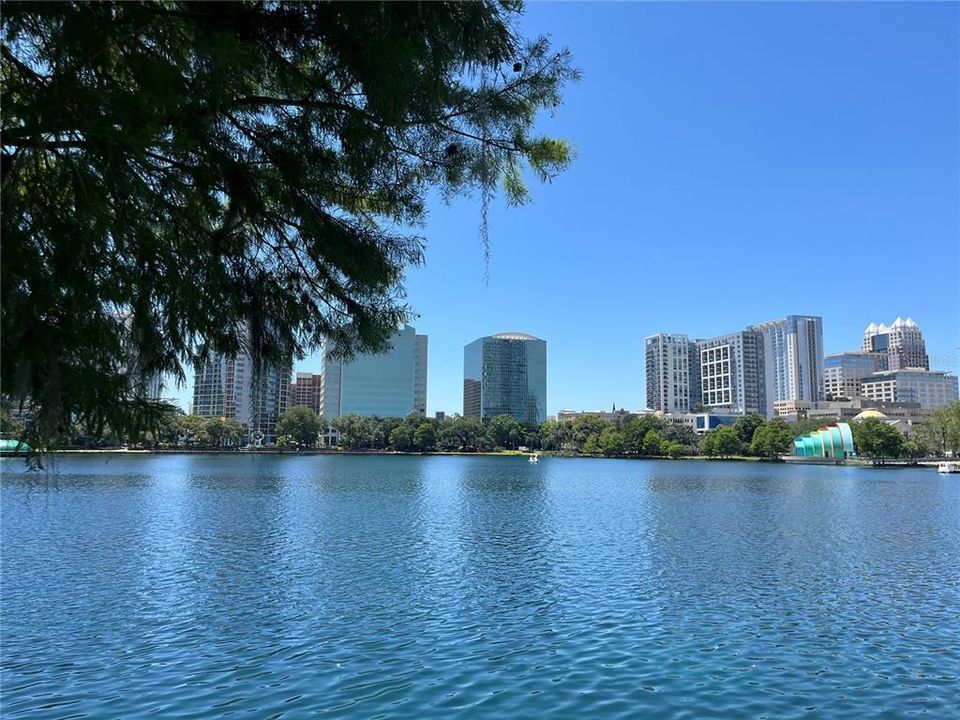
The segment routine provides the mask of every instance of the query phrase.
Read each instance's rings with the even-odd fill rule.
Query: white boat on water
[[[528,462],[531,463],[538,463],[540,458],[539,453],[535,453],[528,456]]]
[[[960,473],[960,462],[952,461],[941,461],[938,465],[937,469],[939,473],[947,474],[948,473]]]

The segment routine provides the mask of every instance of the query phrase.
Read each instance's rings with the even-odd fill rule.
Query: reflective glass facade
[[[338,359],[333,344],[325,343],[323,350],[324,368],[321,392],[321,414],[328,420],[344,415],[356,415],[382,417],[405,417],[413,413],[424,414],[426,403],[427,357],[427,336],[417,335],[413,327],[405,326],[390,338],[391,349],[381,354],[358,354],[346,363]]]
[[[524,425],[536,425],[546,420],[546,341],[523,333],[503,333],[481,338],[467,345],[464,351],[464,415],[486,419],[505,413]]]
[[[861,396],[862,386],[862,381],[880,369],[880,354],[871,352],[844,352],[824,356],[824,393],[827,400],[843,397],[853,399]]]
[[[862,390],[864,397],[881,402],[918,403],[922,409],[933,409],[945,406],[958,399],[958,381],[956,377],[948,373],[936,371],[909,370],[905,371],[889,371],[875,373],[862,380]]]
[[[817,316],[789,316],[783,319],[752,326],[749,330],[762,332],[764,340],[765,387],[764,392],[767,418],[774,416],[774,403],[781,401],[820,401],[823,397],[824,358],[822,334],[822,319]]]

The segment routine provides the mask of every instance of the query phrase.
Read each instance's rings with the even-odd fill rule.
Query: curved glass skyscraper
[[[464,348],[464,416],[486,419],[505,413],[523,425],[537,425],[546,420],[546,341],[525,333],[509,332],[480,338]]]

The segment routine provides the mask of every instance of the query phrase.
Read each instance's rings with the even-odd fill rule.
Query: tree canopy
[[[545,38],[525,39],[517,30],[520,2],[472,2],[5,3],[2,21],[2,327],[0,390],[12,398],[29,398],[41,437],[52,438],[75,417],[134,430],[158,409],[143,400],[142,381],[159,372],[183,377],[183,367],[215,352],[249,351],[257,362],[309,352],[327,335],[342,352],[383,350],[391,332],[413,313],[403,297],[403,269],[422,263],[425,240],[417,234],[431,188],[447,198],[466,193],[480,198],[483,242],[487,205],[499,190],[510,205],[527,201],[526,175],[548,180],[567,165],[573,152],[565,142],[536,134],[536,118],[559,104],[563,85],[577,78],[566,50],[555,51]]]
[[[937,408],[931,416],[924,418],[917,427],[918,441],[927,449],[937,455],[944,455],[949,451],[955,455],[960,454],[960,402],[955,401],[945,406]]]
[[[303,405],[297,405],[288,409],[279,417],[276,427],[277,436],[288,436],[297,444],[309,447],[314,446],[317,442],[318,434],[323,426],[323,421],[313,409]]]
[[[905,440],[904,436],[896,429],[879,418],[868,418],[861,421],[850,424],[856,450],[859,455],[869,457],[876,463],[882,464],[885,458],[896,458],[900,456]]]
[[[794,433],[782,418],[777,417],[767,422],[762,422],[752,433],[750,444],[750,451],[755,454],[774,458],[779,455],[788,453],[793,445]]]
[[[708,433],[703,442],[702,447],[705,454],[712,456],[728,457],[741,454],[744,449],[744,445],[740,435],[734,427],[723,425]]]

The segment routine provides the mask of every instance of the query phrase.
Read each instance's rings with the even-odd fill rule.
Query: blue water
[[[734,463],[545,459],[537,466],[518,458],[101,456],[62,459],[44,474],[25,474],[21,461],[4,461],[0,498],[2,545],[0,712],[4,718],[233,717],[558,717],[735,718],[960,716],[960,479],[923,469],[889,470]]]

